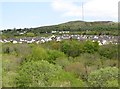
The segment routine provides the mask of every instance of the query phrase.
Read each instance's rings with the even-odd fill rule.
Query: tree
[[[84,64],[79,62],[75,62],[70,64],[66,66],[65,65],[65,70],[69,72],[73,73],[78,77],[85,78],[86,74],[85,70],[86,72]]]
[[[48,61],[54,63],[54,62],[57,58],[66,57],[66,55],[62,52],[55,50],[49,50],[47,51],[49,58],[48,56]]]
[[[118,87],[119,86],[118,81],[118,79],[114,79],[116,80],[112,80],[106,81],[106,82],[105,86],[108,87]]]
[[[3,49],[3,52],[9,54],[10,53],[10,49],[11,48],[7,47]]]
[[[72,73],[61,71],[63,72],[61,72],[55,76],[50,78],[49,82],[52,87],[85,87],[85,84],[81,79],[73,77],[76,75],[70,74]]]
[[[81,52],[82,54],[82,46],[78,41],[74,40],[69,40],[71,41],[62,41],[61,46],[61,51],[65,53],[66,54],[68,55],[66,56],[70,56],[75,57],[80,55]]]
[[[88,53],[93,53],[97,51],[98,51],[99,47],[98,42],[93,42],[89,40],[85,42],[84,45],[84,51]]]
[[[105,67],[107,68],[102,68],[98,70],[91,72],[89,76],[88,77],[88,82],[90,86],[95,87],[119,87],[117,86],[118,84],[117,85],[118,80],[116,83],[116,81],[118,78],[118,68],[114,67]],[[110,84],[114,84],[115,85],[110,85]]]
[[[110,44],[109,45],[105,45],[100,47],[99,50],[99,54],[104,57],[111,59],[117,59],[118,51],[118,46]]]
[[[60,86],[65,87],[82,87],[84,86],[84,82],[82,80],[75,78],[75,76],[71,74],[64,71],[64,69],[63,71],[61,67],[57,65],[51,64],[48,62],[43,60],[39,61],[32,61],[34,60],[26,62],[20,67],[20,68],[18,72],[18,77],[16,79],[17,87],[62,87]]]
[[[26,35],[29,37],[34,37],[36,35],[34,33],[30,32],[29,31]]]
[[[35,46],[37,45],[33,46],[31,55],[29,55],[27,59],[38,60],[47,60],[48,59],[48,55],[46,50],[43,48],[39,46]]]
[[[49,86],[48,83],[49,78],[52,77],[57,73],[63,69],[59,66],[56,66],[52,64],[51,64],[48,62],[43,60],[39,61],[35,61],[31,60],[32,61],[25,62],[20,68],[18,72],[19,75],[18,76],[16,80],[18,88],[19,87],[40,87]]]

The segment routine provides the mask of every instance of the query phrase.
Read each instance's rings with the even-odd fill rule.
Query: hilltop
[[[41,30],[46,29],[46,31],[55,30],[60,30],[58,31],[63,30],[73,31],[86,30],[95,30],[96,28],[96,30],[101,28],[102,29],[107,29],[105,30],[109,29],[113,28],[112,29],[117,27],[117,24],[115,22],[109,21],[101,21],[89,22],[81,21],[77,20],[79,21],[70,21],[65,23],[57,24],[59,25],[45,26],[41,27],[33,28],[33,30],[39,30],[43,31]]]

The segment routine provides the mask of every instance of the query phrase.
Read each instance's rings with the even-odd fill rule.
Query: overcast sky
[[[83,2],[84,16],[84,21],[113,21],[117,22],[118,20],[118,1],[120,0],[25,0],[1,0],[0,5],[0,29],[19,28],[24,28],[37,27],[47,25],[57,24],[65,22],[78,20],[82,20],[82,4]]]

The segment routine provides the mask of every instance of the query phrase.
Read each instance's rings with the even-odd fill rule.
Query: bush
[[[36,46],[32,48],[32,52],[30,56],[29,54],[29,57],[26,59],[39,60],[47,60],[48,59],[48,55],[46,50],[44,48],[37,46]]]
[[[2,87],[16,87],[16,84],[15,79],[17,75],[18,74],[12,71],[8,71],[10,72],[3,71],[2,74],[3,75],[2,78]]]
[[[58,58],[65,57],[67,56],[62,52],[55,50],[49,50],[47,51],[49,58],[48,56],[48,61],[54,63],[56,62],[54,61]]]
[[[20,68],[19,72],[17,73],[19,74],[16,80],[18,88],[19,87],[41,87],[48,86],[48,82],[47,82],[51,76],[52,77],[56,75],[54,74],[56,74],[60,71],[62,70],[60,66],[56,66],[52,64],[49,63],[49,62],[41,60],[42,61],[32,61],[24,62],[24,63]]]
[[[102,68],[99,70],[97,70],[93,72],[92,71],[88,77],[88,82],[90,86],[95,87],[109,87],[109,84],[113,84],[112,83],[115,85],[110,85],[110,88],[111,87],[115,87],[113,86],[118,87],[117,85],[119,84],[115,84],[117,79],[118,79],[118,68],[114,67],[105,67],[107,68]]]
[[[80,55],[81,52],[82,54],[82,49],[80,43],[79,42],[75,40],[70,40],[72,41],[62,41],[61,46],[61,51],[63,52],[68,56],[75,57]]]
[[[118,58],[117,54],[118,56],[118,47],[114,45],[110,44],[109,45],[105,45],[100,47],[99,50],[99,54],[104,57],[111,59],[118,59],[117,56]]]
[[[99,46],[98,42],[94,42],[90,41],[91,40],[80,42],[75,40],[71,40],[69,41],[62,41],[61,44],[61,51],[68,55],[69,56],[76,57],[80,55],[80,54],[84,52],[85,53],[94,53],[98,51],[99,47]]]
[[[88,42],[87,40],[84,44],[84,52],[91,53],[95,53],[97,50],[98,52],[99,46],[98,42],[93,42],[88,40]]]
[[[60,57],[55,60],[55,64],[57,64],[63,67],[61,68],[63,68],[71,63],[70,62],[66,57]]]
[[[85,87],[85,83],[81,80],[77,78],[73,77],[76,76],[67,72],[64,72],[64,71],[60,73],[54,77],[51,77],[49,81],[50,85],[53,87]]]
[[[73,87],[71,86],[76,87],[74,86],[78,87],[77,86],[81,87],[79,86],[83,87],[84,85],[83,81],[76,78],[75,77],[75,76],[62,70],[62,68],[61,67],[57,65],[51,64],[48,62],[43,60],[39,61],[32,61],[34,60],[26,62],[20,67],[20,70],[18,72],[18,77],[16,79],[17,87],[52,87],[50,86],[54,87],[58,87],[62,86],[63,87]]]
[[[84,80],[86,80],[88,73],[88,69],[84,64],[79,62],[74,62],[76,63],[72,63],[66,66],[65,65],[65,69],[64,67],[65,71],[75,74],[79,79],[79,77],[82,78]]]
[[[4,53],[5,53],[9,54],[10,52],[10,51],[9,47],[6,47],[4,51]]]

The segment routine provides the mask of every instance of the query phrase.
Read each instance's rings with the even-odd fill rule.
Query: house
[[[57,31],[53,31],[51,32],[52,34],[57,33]]]
[[[19,43],[15,40],[13,40],[13,44]]]
[[[45,43],[45,40],[43,39],[40,40],[41,43]]]
[[[107,41],[103,39],[102,42],[103,45],[107,44]]]
[[[64,34],[65,32],[66,34],[70,32],[68,31],[61,31],[59,32],[60,34],[63,33]]]
[[[72,39],[70,38],[75,39],[76,39],[80,41],[87,40],[92,40],[93,42],[98,41],[99,45],[105,45],[110,43],[113,44],[118,44],[118,39],[119,37],[118,36],[114,36],[100,35],[101,36],[93,35],[75,35],[63,34],[61,35],[55,35],[57,36],[53,35],[48,37],[39,37],[41,36],[37,37],[30,37],[16,38],[1,39],[0,38],[0,42],[3,43],[9,43],[10,42],[14,44],[18,43],[22,44],[20,43],[38,43],[36,44],[41,43],[43,43],[51,41],[59,41],[57,42],[64,40],[64,39],[67,40]]]
[[[3,43],[4,42],[1,38],[0,41],[0,43]]]
[[[98,36],[94,36],[94,39],[98,39],[99,37]]]
[[[66,34],[65,36],[65,33],[62,37],[62,39],[70,39],[72,37]]]
[[[56,41],[58,41],[58,42],[62,40],[62,39],[59,35],[57,38],[56,36]]]

